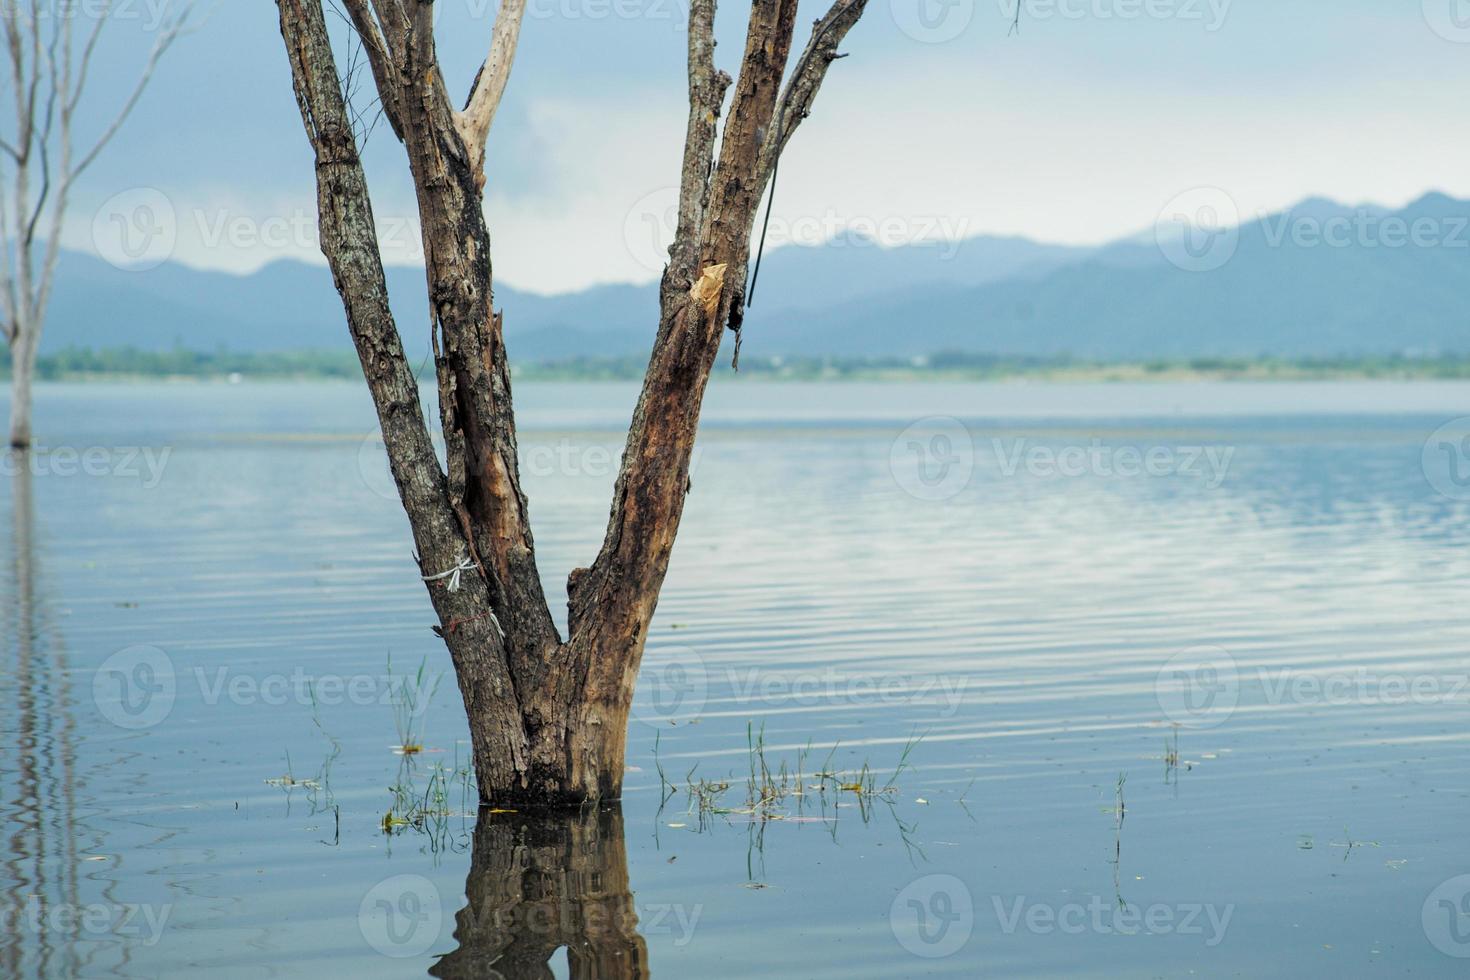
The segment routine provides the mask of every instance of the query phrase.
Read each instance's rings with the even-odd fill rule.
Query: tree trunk
[[[11,346],[11,391],[9,444],[12,448],[25,449],[31,445],[32,437],[31,409],[32,399],[32,384],[36,356],[35,347],[29,331],[18,332]]]
[[[557,634],[537,570],[528,507],[519,479],[511,380],[500,313],[494,312],[489,237],[482,209],[484,140],[508,74],[524,3],[501,4],[490,52],[463,114],[450,107],[434,45],[431,0],[342,0],[367,56],[386,118],[404,146],[419,201],[446,467],[438,464],[388,301],[371,203],[320,0],[276,0],[300,113],[316,157],[321,239],[379,417],[394,477],[418,550],[418,559],[465,702],[482,802],[514,807],[575,806],[621,796],[627,721],[638,668],[689,488],[689,467],[703,395],[727,327],[739,330],[752,223],[777,155],[804,116],[841,40],[862,13],[865,0],[835,0],[782,90],[797,0],[754,0],[739,79],[716,166],[717,123],[730,78],[713,67],[714,0],[692,0],[689,31],[689,121],[681,177],[678,232],[661,284],[658,333],[624,451],[603,547],[591,567],[575,570],[568,581],[569,636]]]

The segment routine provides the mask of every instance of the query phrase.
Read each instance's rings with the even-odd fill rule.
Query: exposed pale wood
[[[477,76],[464,110],[455,114],[455,124],[470,155],[471,169],[483,183],[486,142],[510,75],[527,0],[501,0],[493,26],[489,51]]]

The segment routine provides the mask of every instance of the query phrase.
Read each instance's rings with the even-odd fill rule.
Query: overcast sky
[[[1177,194],[1203,185],[1225,189],[1245,219],[1311,195],[1398,206],[1432,188],[1470,198],[1470,1],[1443,0],[1023,0],[1021,31],[1009,32],[1014,0],[871,0],[806,123],[782,160],[772,239],[812,242],[849,227],[889,242],[1007,233],[1066,243],[1095,243],[1142,230]],[[498,282],[551,293],[602,282],[647,281],[657,274],[659,229],[672,202],[684,125],[684,0],[530,0],[517,62],[490,141],[487,199]],[[69,246],[107,251],[115,219],[143,202],[165,202],[175,234],[170,256],[192,265],[244,272],[281,257],[316,261],[312,161],[293,102],[273,4],[263,0],[203,0],[208,22],[173,50],[131,123],[84,180],[67,233]],[[161,0],[117,0],[90,101],[97,125],[146,53]],[[418,250],[403,152],[384,127],[370,140],[370,172],[388,261],[412,262]],[[494,0],[440,0],[439,41],[451,93],[465,94],[487,44]],[[747,7],[727,1],[718,18],[719,65],[736,70]],[[814,0],[803,5],[798,45],[824,5]]]

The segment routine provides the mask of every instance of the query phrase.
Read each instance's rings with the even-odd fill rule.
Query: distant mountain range
[[[1104,360],[1214,356],[1318,356],[1470,352],[1470,203],[1433,193],[1399,211],[1347,206],[1318,198],[1242,226],[1228,261],[1206,272],[1180,268],[1173,248],[1161,248],[1154,231],[1105,246],[1085,249],[996,236],[886,249],[851,235],[814,247],[786,246],[767,253],[746,325],[745,350],[761,355],[920,356],[944,351],[1033,356],[1067,355]],[[282,260],[247,276],[201,271],[171,263],[142,273],[119,270],[88,254],[68,252],[63,258],[43,351],[73,347],[253,352],[350,348],[341,308],[325,268]],[[648,350],[656,324],[656,286],[604,286],[547,297],[497,286],[512,358],[542,361],[633,355]],[[410,356],[428,348],[423,271],[402,267],[389,270],[390,289]]]

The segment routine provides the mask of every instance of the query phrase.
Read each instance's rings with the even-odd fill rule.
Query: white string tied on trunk
[[[468,556],[460,558],[456,566],[447,571],[434,575],[422,576],[423,581],[432,582],[448,579],[447,591],[451,593],[460,591],[462,580],[462,574],[467,571],[474,571],[478,567]]]

